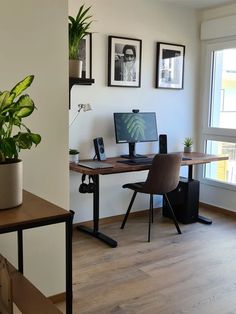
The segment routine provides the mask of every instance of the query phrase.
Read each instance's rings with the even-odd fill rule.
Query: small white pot
[[[23,184],[23,164],[21,160],[12,163],[0,164],[0,210],[5,209],[16,207],[22,204]]]
[[[187,153],[191,153],[192,151],[192,146],[190,147],[184,147],[184,152]]]
[[[75,164],[79,163],[79,153],[75,154],[71,154],[69,155],[70,157],[70,163],[77,163]]]
[[[81,78],[82,76],[82,61],[80,60],[74,60],[70,59],[69,62],[69,76],[72,77]]]

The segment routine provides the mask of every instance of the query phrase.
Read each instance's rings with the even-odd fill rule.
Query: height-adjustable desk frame
[[[93,228],[89,228],[81,225],[76,228],[81,231],[101,240],[113,248],[117,246],[117,242],[99,231],[99,175],[106,175],[120,173],[141,171],[145,170],[149,170],[150,166],[145,164],[139,165],[138,164],[130,165],[117,162],[123,159],[119,157],[114,157],[112,158],[107,158],[105,162],[110,164],[114,167],[110,168],[91,169],[72,163],[70,165],[70,170],[83,174],[92,176],[95,184],[95,190],[93,194]],[[182,160],[181,166],[188,166],[188,179],[192,181],[193,175],[193,166],[196,165],[209,163],[215,161],[226,160],[229,158],[226,156],[222,156],[212,155],[201,153],[194,152],[192,153],[184,153],[182,157],[190,158],[190,160]],[[148,155],[148,157],[152,157],[155,155]]]

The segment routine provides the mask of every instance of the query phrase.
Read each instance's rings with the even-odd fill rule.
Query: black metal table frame
[[[30,222],[22,223],[18,225],[10,227],[0,227],[0,234],[8,233],[13,232],[17,232],[18,259],[18,270],[23,274],[24,267],[23,264],[23,230],[25,230],[48,225],[60,223],[65,223],[66,227],[65,238],[66,252],[66,260],[65,258],[66,264],[66,314],[72,314],[73,295],[72,290],[72,224],[74,213],[73,211],[69,211],[70,215],[65,216],[61,217],[51,218],[45,220],[41,220],[34,222]]]
[[[211,219],[204,216],[198,214],[197,222],[199,222],[205,224],[212,224],[212,220]],[[188,180],[192,180],[193,178],[193,165],[188,165]]]
[[[81,225],[77,226],[78,230],[88,234],[102,241],[108,245],[113,248],[117,247],[117,241],[100,232],[99,229],[99,174],[94,174],[96,175],[90,175],[93,177],[93,181],[95,185],[95,189],[93,192],[93,228],[90,228],[86,226]],[[210,224],[212,223],[211,219],[208,218],[200,215],[198,215],[197,223],[198,222],[206,224]],[[187,165],[188,167],[188,179],[191,180],[193,179],[193,165]]]
[[[111,247],[114,248],[117,246],[117,241],[116,241],[109,237],[99,231],[99,176],[97,173],[96,175],[92,175],[94,184],[95,184],[95,189],[93,193],[93,228],[91,228],[81,225],[77,226],[78,230],[88,234],[104,242]]]

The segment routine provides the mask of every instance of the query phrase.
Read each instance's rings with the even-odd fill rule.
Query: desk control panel
[[[112,168],[113,166],[112,164],[101,161],[91,160],[89,161],[79,162],[78,165],[81,166],[92,169],[99,169],[108,168]]]
[[[120,160],[116,162],[127,164],[130,165],[151,165],[153,160],[153,158],[150,158],[147,157],[143,158],[137,158],[136,160],[136,158],[125,160]]]
[[[183,161],[188,160],[193,160],[190,158],[186,157],[182,157],[182,159]]]
[[[153,160],[153,158],[149,157],[146,157],[142,158],[134,158],[126,160],[120,160],[116,162],[127,164],[130,165],[151,165]],[[191,160],[191,158],[186,157],[182,157],[183,162],[185,160]]]

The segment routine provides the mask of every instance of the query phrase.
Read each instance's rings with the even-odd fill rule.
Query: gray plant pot
[[[0,164],[0,210],[5,209],[16,207],[22,204],[23,179],[23,164],[21,160],[12,163]]]
[[[192,151],[192,146],[190,147],[184,147],[184,152],[187,153],[191,153]]]
[[[83,65],[82,60],[69,60],[69,76],[72,77],[81,78],[82,76],[82,67]]]

